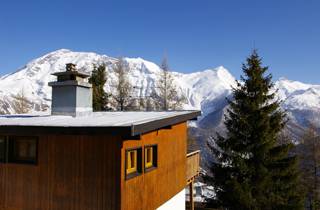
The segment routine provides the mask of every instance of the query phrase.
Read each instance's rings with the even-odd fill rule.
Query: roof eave
[[[193,120],[197,120],[197,117],[201,115],[201,111],[192,111],[192,112],[185,114],[183,114],[167,118],[155,120],[153,121],[131,126],[131,136],[141,135],[141,134],[156,130],[167,126],[174,125],[179,123],[188,121]]]

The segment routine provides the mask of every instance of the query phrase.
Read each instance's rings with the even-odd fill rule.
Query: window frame
[[[145,172],[149,172],[157,168],[158,166],[158,145],[156,144],[152,144],[148,145],[145,145],[144,148],[144,170]],[[146,161],[147,157],[145,156],[147,155],[146,152],[148,149],[148,148],[152,148],[152,159],[151,157],[152,161],[152,165],[148,166],[147,162]]]
[[[127,180],[133,178],[142,174],[142,147],[132,147],[134,148],[129,148],[125,150],[125,168],[124,166],[125,178]],[[135,165],[136,170],[128,173],[127,169],[128,163],[128,156],[130,152],[131,152],[134,151],[136,152],[136,167]]]
[[[39,137],[31,136],[9,136],[7,139],[7,163],[21,164],[32,165],[37,165],[38,163],[38,157]],[[18,159],[14,157],[14,147],[16,140],[20,140],[18,139],[32,140],[36,141],[35,142],[36,151],[35,152],[35,157],[31,158],[33,159],[24,160]]]
[[[129,150],[131,151],[127,151],[127,155],[126,162],[127,164],[126,173],[129,174],[137,172],[137,168],[138,160],[137,162],[138,156],[138,151],[136,150]],[[128,166],[129,164],[130,163],[130,166]],[[129,160],[130,158],[130,161]]]
[[[145,168],[148,168],[153,167],[153,162],[154,164],[153,157],[153,147],[151,146],[147,146],[149,147],[145,147],[145,157],[144,155],[145,161]],[[151,160],[148,160],[149,159]]]

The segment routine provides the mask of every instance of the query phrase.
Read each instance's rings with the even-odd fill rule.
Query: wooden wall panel
[[[142,136],[141,140],[131,140],[123,141],[122,151],[121,178],[121,210],[153,210],[157,208],[167,201],[183,189],[186,187],[186,148],[187,138],[186,134],[187,128],[186,122],[181,124],[175,125],[170,129],[162,129],[145,134]],[[150,144],[158,144],[158,165],[157,169],[142,174],[142,175],[126,180],[125,179],[125,150],[134,147],[143,146]]]
[[[39,136],[39,156],[37,165],[7,164],[0,164],[0,210],[119,210],[154,210],[182,190],[186,184],[186,123],[181,123],[169,129],[162,129],[142,135],[141,140],[123,140],[115,136],[105,136],[59,135]],[[125,181],[124,166],[125,149],[138,146],[142,146],[150,144],[158,144],[158,168],[131,179]]]
[[[5,195],[4,191],[5,193],[5,169],[2,165],[4,164],[0,163],[0,210],[4,210]]]
[[[0,164],[0,210],[107,210],[120,209],[120,175],[121,141],[118,137],[106,136],[85,136],[57,135],[55,136],[41,136],[39,139],[39,161],[37,165],[5,164]]]

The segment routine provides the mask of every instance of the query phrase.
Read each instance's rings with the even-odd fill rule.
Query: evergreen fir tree
[[[216,194],[215,199],[209,200],[210,205],[214,204],[229,210],[237,209],[260,210],[302,209],[303,205],[302,197],[299,190],[299,179],[297,158],[288,154],[289,150],[294,146],[290,143],[278,144],[278,137],[286,122],[286,115],[280,108],[280,103],[275,97],[275,93],[271,91],[273,84],[271,75],[267,73],[268,67],[263,67],[262,62],[255,49],[243,67],[243,71],[244,75],[233,90],[233,100],[229,100],[229,107],[225,119],[225,125],[227,129],[225,136],[218,134],[215,140],[215,144],[208,143],[210,148],[214,155],[215,159],[210,169],[212,176],[206,178],[215,188]]]
[[[89,78],[89,82],[92,84],[93,92],[93,111],[103,111],[107,110],[108,96],[108,95],[104,90],[104,86],[107,80],[106,73],[106,67],[103,63],[102,65],[99,65],[98,68],[95,64],[91,75],[91,77]]]

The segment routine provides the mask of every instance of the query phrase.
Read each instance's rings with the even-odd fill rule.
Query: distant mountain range
[[[118,60],[115,58],[88,52],[74,52],[66,49],[62,49],[47,54],[39,58],[34,59],[24,66],[13,73],[0,77],[0,112],[7,114],[14,113],[13,104],[13,100],[15,95],[22,91],[34,108],[38,111],[50,106],[51,96],[51,88],[46,84],[55,79],[51,74],[58,71],[64,71],[66,63],[76,63],[78,68],[88,73],[92,72],[93,64],[100,64],[105,63],[108,68],[108,78],[106,87],[106,91],[112,91],[111,82],[115,79],[115,75],[110,66]],[[202,130],[223,129],[223,115],[226,109],[227,104],[225,98],[231,97],[232,91],[232,86],[235,86],[235,78],[223,67],[221,66],[213,69],[209,69],[192,73],[183,73],[173,72],[174,78],[180,94],[184,94],[188,100],[184,105],[184,109],[197,109],[202,110],[202,116],[195,126]],[[305,84],[297,81],[293,81],[282,78],[275,82],[275,88],[278,89],[278,95],[282,101],[282,108],[288,111],[288,116],[290,120],[288,124],[288,129],[295,137],[296,141],[310,121],[314,121],[319,118],[320,114],[319,110],[320,104],[320,85]],[[124,58],[130,69],[129,78],[132,84],[136,87],[134,95],[138,97],[148,96],[153,89],[156,80],[161,70],[158,65],[140,58]]]

